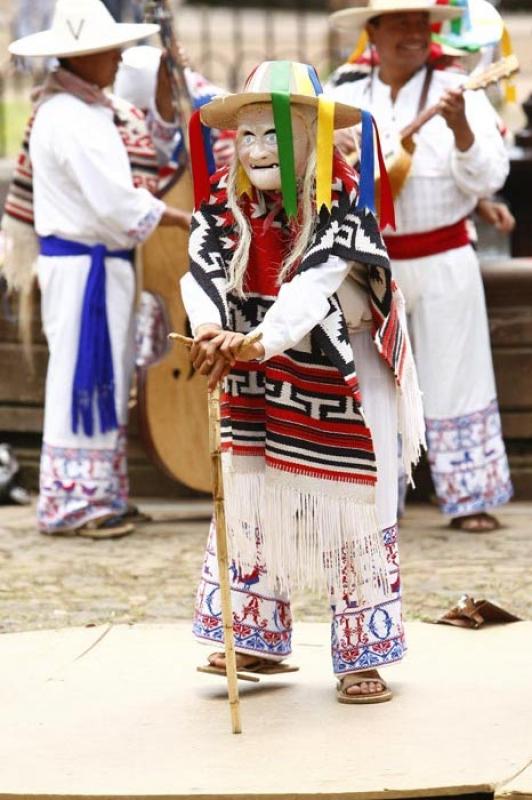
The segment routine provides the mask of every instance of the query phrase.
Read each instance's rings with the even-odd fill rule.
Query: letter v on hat
[[[28,57],[68,57],[110,50],[147,37],[158,31],[159,25],[149,24],[117,23],[104,5],[100,0],[57,0],[51,27],[50,29],[21,38],[10,45],[9,51],[16,55]]]

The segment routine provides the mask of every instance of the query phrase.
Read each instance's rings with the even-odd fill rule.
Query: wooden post
[[[232,730],[234,734],[242,733],[235,648],[234,640],[227,540],[227,532],[225,514],[222,463],[220,445],[220,383],[216,388],[209,393],[209,435],[217,547],[217,556],[219,575],[225,656],[226,672],[231,718]]]

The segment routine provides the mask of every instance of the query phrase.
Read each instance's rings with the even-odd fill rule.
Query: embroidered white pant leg
[[[46,380],[44,430],[40,474],[40,492],[37,512],[39,528],[46,533],[81,525],[90,520],[126,510],[128,492],[125,430],[129,389],[134,362],[134,341],[133,312],[135,279],[131,264],[123,259],[106,259],[106,290],[107,310],[115,383],[115,400],[120,429],[103,434],[99,432],[98,411],[94,408],[95,436],[89,437],[81,432],[73,433],[71,425],[72,386],[77,354],[83,297],[90,264],[89,256],[63,257],[46,257],[40,256],[38,270],[42,301],[42,321],[50,353]]]
[[[292,625],[289,597],[284,593],[275,594],[265,579],[266,570],[258,551],[256,567],[248,574],[242,574],[233,562],[230,568],[231,594],[235,648],[238,653],[256,655],[276,661],[280,661],[290,654]],[[223,630],[218,567],[216,555],[216,532],[214,521],[211,525],[196,601],[193,625],[193,633],[200,642],[219,646],[223,644]]]
[[[378,474],[377,491],[377,510],[387,559],[391,592],[387,600],[374,606],[358,607],[347,592],[339,598],[331,588],[332,627],[331,642],[333,670],[338,675],[379,667],[400,660],[406,650],[401,609],[401,595],[397,538],[398,467],[397,450],[397,398],[395,384],[391,371],[378,354],[368,331],[362,331],[350,336],[361,391],[364,414],[371,431],[375,450]]]
[[[405,296],[426,418],[429,462],[436,491],[443,513],[455,517],[489,510],[507,502],[513,494],[501,428],[491,354],[487,315],[480,269],[475,251],[468,246],[430,257],[393,263],[394,275]]]

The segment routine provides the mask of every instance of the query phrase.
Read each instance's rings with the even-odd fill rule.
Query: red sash
[[[471,244],[467,226],[467,221],[465,218],[449,226],[426,232],[395,236],[383,237],[391,260],[406,260],[430,256],[465,246]]]

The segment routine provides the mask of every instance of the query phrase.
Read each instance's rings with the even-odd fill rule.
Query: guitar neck
[[[400,136],[401,140],[409,138],[416,134],[421,128],[438,114],[439,110],[439,104],[436,104],[423,110],[413,121],[400,132]]]
[[[483,89],[492,84],[497,83],[504,78],[508,78],[513,74],[518,71],[519,65],[516,57],[512,55],[501,60],[493,64],[478,75],[470,79],[458,89],[463,93],[467,90],[473,90]],[[423,126],[437,115],[439,111],[439,104],[436,104],[424,110],[407,126],[401,131],[400,136],[401,140],[409,138],[419,131]]]

